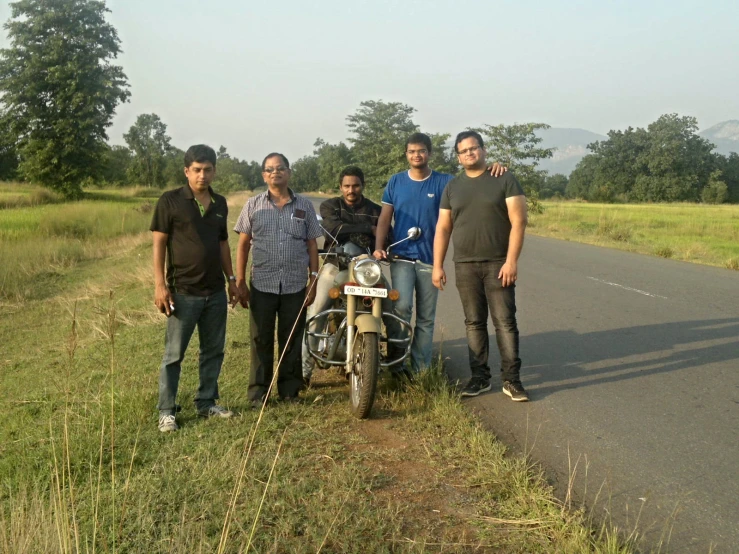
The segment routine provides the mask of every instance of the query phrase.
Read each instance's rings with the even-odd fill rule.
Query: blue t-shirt
[[[421,237],[417,241],[409,240],[402,243],[393,248],[392,252],[409,258],[418,259],[427,264],[433,264],[433,248],[434,236],[439,213],[439,208],[444,189],[453,176],[433,171],[425,180],[419,181],[411,179],[408,171],[396,174],[391,177],[384,191],[381,203],[393,206],[394,210],[394,225],[396,241],[404,238],[408,229],[415,226],[420,227],[422,231]]]

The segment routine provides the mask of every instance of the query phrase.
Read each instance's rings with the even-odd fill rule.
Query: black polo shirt
[[[228,209],[226,199],[209,188],[212,200],[203,216],[190,187],[186,185],[178,189],[166,192],[158,200],[152,220],[150,230],[168,234],[167,251],[167,269],[166,273],[167,285],[172,292],[197,296],[208,296],[224,288],[225,282],[221,263],[220,242],[228,239],[227,223]]]

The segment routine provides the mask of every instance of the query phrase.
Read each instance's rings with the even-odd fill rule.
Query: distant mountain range
[[[605,136],[582,129],[551,128],[546,130],[542,130],[535,132],[544,141],[539,145],[545,148],[556,148],[552,158],[540,162],[540,168],[546,170],[551,174],[561,173],[568,176],[575,168],[577,164],[589,151],[587,145],[594,142],[608,139]]]
[[[553,157],[540,163],[540,168],[547,170],[551,174],[560,173],[569,175],[584,156],[590,152],[587,148],[588,144],[601,140],[605,140],[609,137],[581,129],[551,128],[547,130],[537,131],[537,136],[541,137],[543,141],[540,146],[547,148],[556,147]],[[717,124],[698,133],[699,135],[707,139],[716,145],[716,151],[727,156],[731,152],[739,152],[739,120],[729,120]]]
[[[729,120],[717,124],[705,130],[699,132],[699,135],[707,139],[716,145],[716,151],[722,154],[727,155],[732,152],[739,152],[739,120]]]

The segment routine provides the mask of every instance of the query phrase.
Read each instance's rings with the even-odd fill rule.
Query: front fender
[[[355,319],[355,324],[357,328],[357,334],[362,333],[376,333],[379,335],[381,332],[381,320],[370,314],[358,314]]]

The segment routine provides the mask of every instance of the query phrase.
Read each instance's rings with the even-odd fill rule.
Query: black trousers
[[[274,336],[276,323],[279,355],[287,348],[282,362],[278,368],[277,389],[280,397],[285,398],[297,396],[302,386],[301,345],[305,325],[306,311],[301,309],[305,300],[305,289],[293,294],[275,294],[261,292],[252,285],[250,299],[251,364],[248,394],[249,400],[261,400],[267,392],[274,373]],[[297,319],[297,324],[288,345],[288,339]]]
[[[494,325],[497,344],[501,360],[501,376],[504,381],[519,382],[520,376],[521,360],[519,356],[519,334],[516,317],[515,285],[502,286],[502,281],[497,277],[504,262],[467,262],[455,264],[456,284],[464,311],[469,353],[470,368],[472,376],[490,379],[491,371],[488,364],[489,348],[488,322],[488,309]]]

